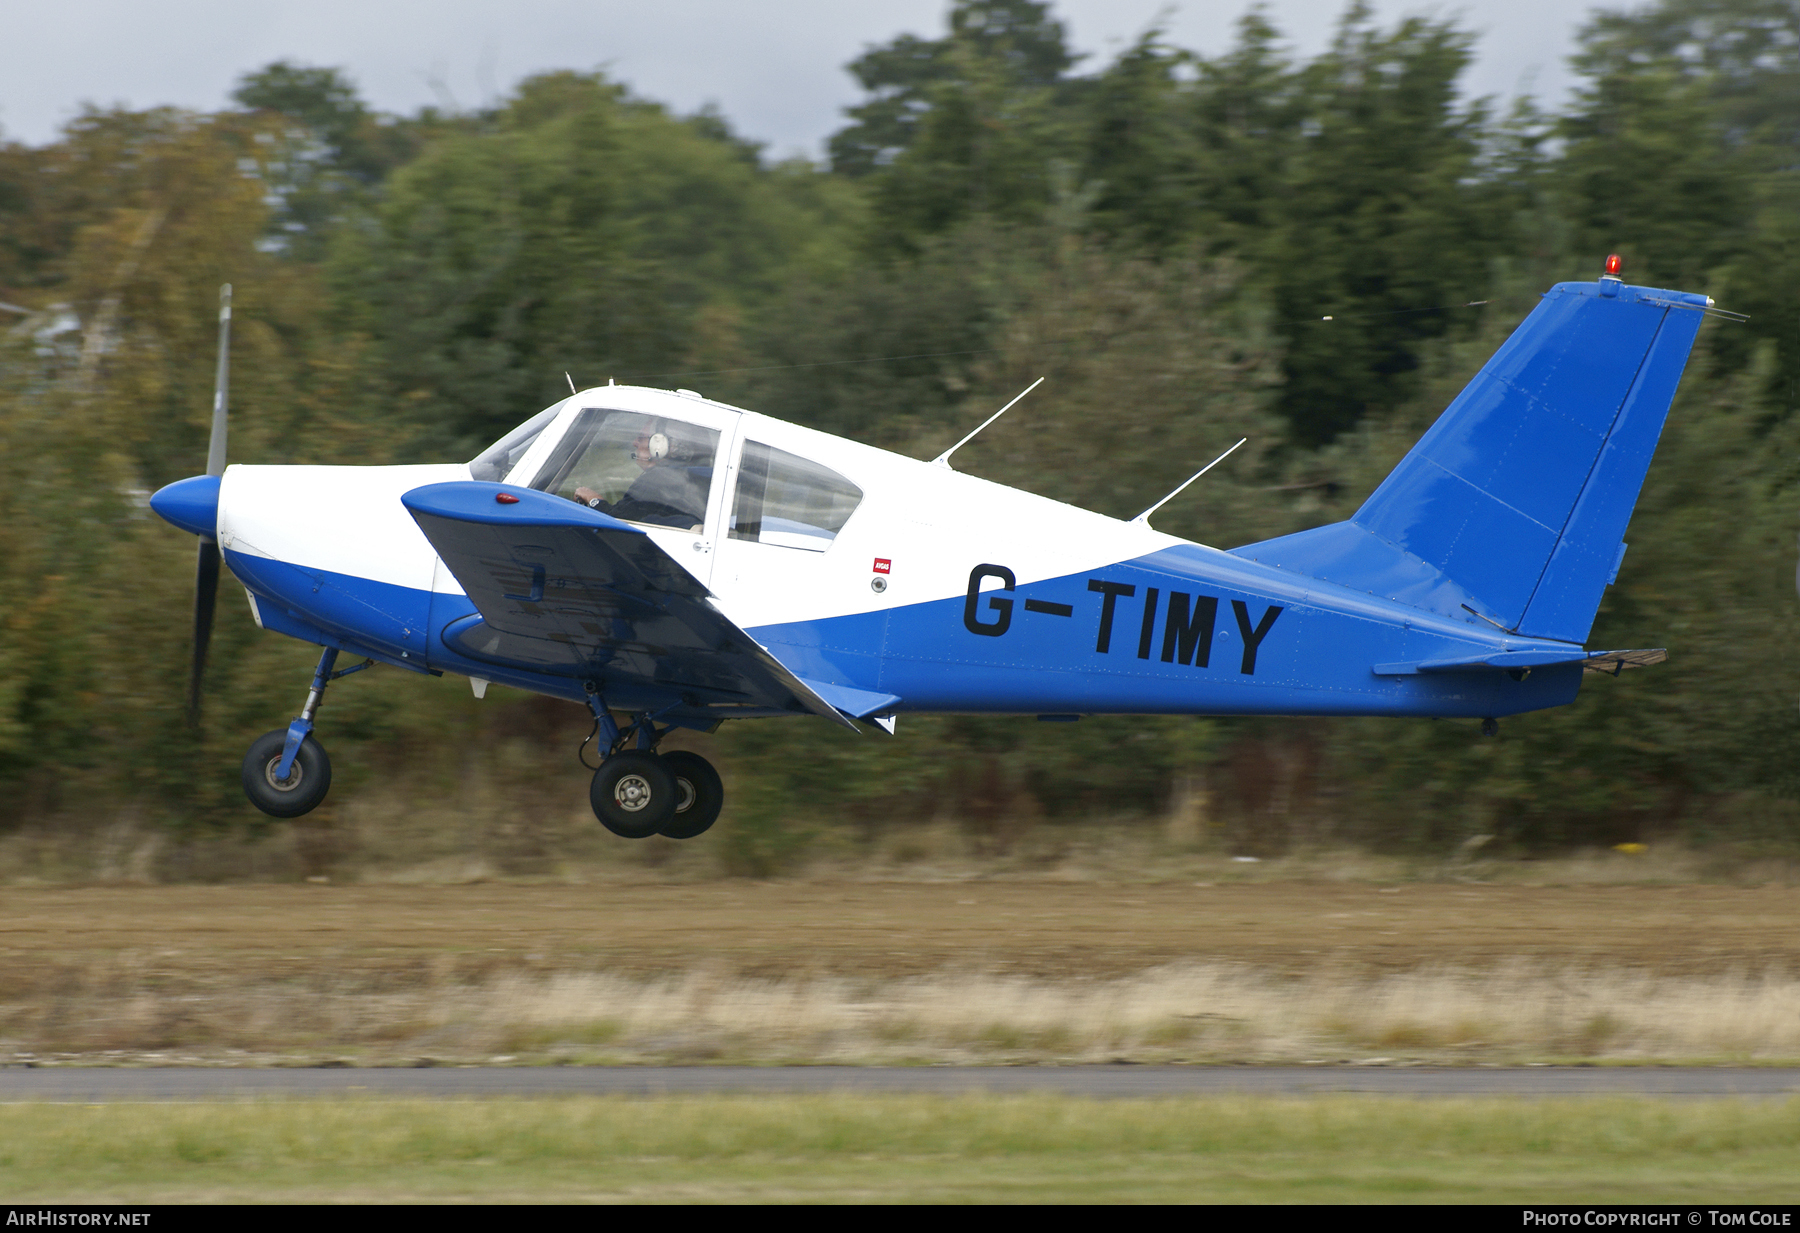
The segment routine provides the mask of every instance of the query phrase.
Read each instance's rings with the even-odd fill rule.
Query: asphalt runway
[[[0,1067],[0,1103],[39,1102],[86,1103],[361,1097],[431,1099],[728,1094],[995,1094],[1050,1093],[1097,1098],[1153,1098],[1219,1095],[1297,1096],[1347,1094],[1417,1097],[1642,1095],[1663,1097],[1800,1096],[1800,1069],[1675,1067],[1580,1067],[1460,1068],[1346,1066],[1248,1067],[1096,1065],[1057,1067],[482,1067],[237,1069],[211,1068]]]

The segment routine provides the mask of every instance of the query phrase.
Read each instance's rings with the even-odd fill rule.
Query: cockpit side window
[[[473,480],[487,482],[502,482],[518,463],[536,440],[555,419],[565,405],[567,400],[550,406],[510,432],[483,452],[469,464]]]
[[[704,526],[720,432],[669,417],[599,408],[581,410],[530,486],[560,495],[623,520],[700,531]]]
[[[814,462],[751,440],[744,447],[729,537],[815,552],[825,552],[861,501],[862,490],[843,476]]]

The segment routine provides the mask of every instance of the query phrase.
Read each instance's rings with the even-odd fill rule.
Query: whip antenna
[[[1040,377],[1023,391],[975,429],[933,460],[933,464],[949,468],[949,458],[956,451],[1003,415],[1008,410],[1043,382],[1046,378]]]
[[[1241,439],[1218,457],[1160,500],[1130,521],[1134,524],[1149,525],[1148,520],[1153,513],[1182,492],[1190,485],[1247,442],[1247,437]]]

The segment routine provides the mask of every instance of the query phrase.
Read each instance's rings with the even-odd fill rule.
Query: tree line
[[[1671,834],[1744,843],[1791,843],[1800,698],[1791,649],[1800,336],[1800,7],[1791,0],[1673,0],[1596,15],[1580,35],[1573,97],[1554,112],[1524,98],[1504,110],[1458,92],[1474,37],[1453,22],[1413,17],[1385,27],[1354,2],[1322,54],[1299,58],[1254,8],[1223,55],[1201,56],[1153,29],[1104,65],[1077,57],[1050,2],[957,0],[937,37],[901,36],[847,66],[863,91],[821,162],[773,160],[713,108],[681,116],[597,72],[544,73],[485,111],[378,114],[339,70],[276,63],[244,75],[226,111],[88,110],[46,147],[0,146],[0,630],[0,819],[11,825],[73,811],[142,810],[177,827],[247,826],[233,783],[247,736],[284,723],[305,690],[305,649],[227,619],[215,638],[202,727],[182,722],[192,541],[145,514],[144,494],[203,465],[217,285],[236,287],[232,461],[373,463],[467,458],[577,381],[677,386],[886,447],[929,457],[1039,374],[1045,389],[958,455],[962,469],[1127,518],[1241,435],[1253,444],[1159,515],[1159,527],[1221,548],[1346,517],[1554,280],[1591,277],[1617,251],[1630,281],[1705,292],[1750,320],[1704,327],[1592,638],[1594,646],[1668,645],[1669,664],[1586,687],[1574,707],[1510,721],[1497,741],[1453,722],[906,719],[897,741],[856,740],[806,722],[728,725],[713,747],[738,782],[738,822],[721,839],[744,868],[772,868],[833,826],[854,833],[936,816],[999,835],[1017,820],[1156,814],[1179,785],[1207,784],[1230,843],[1257,850],[1317,839],[1440,851],[1484,835],[1523,850]],[[333,693],[328,720],[339,762],[380,772],[438,758],[535,704],[372,675]]]

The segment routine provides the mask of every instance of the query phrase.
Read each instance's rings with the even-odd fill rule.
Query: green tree
[[[840,216],[831,187],[803,167],[764,168],[712,120],[685,124],[596,76],[562,73],[528,80],[485,130],[446,134],[394,176],[367,226],[346,230],[331,265],[348,323],[374,341],[384,386],[443,449],[471,451],[557,396],[566,370],[583,382],[653,376],[700,367],[705,309],[725,312],[770,294],[789,271],[832,262]]]
[[[1413,392],[1423,344],[1469,316],[1440,309],[1487,298],[1488,264],[1507,248],[1515,201],[1482,173],[1488,118],[1484,104],[1459,105],[1455,83],[1469,60],[1470,37],[1448,25],[1410,18],[1388,33],[1370,26],[1366,8],[1352,7],[1329,51],[1302,71],[1303,108],[1297,149],[1283,183],[1279,220],[1250,245],[1287,332],[1281,409],[1299,443],[1327,442],[1372,411],[1395,407]]]
[[[1193,59],[1163,44],[1160,31],[1150,31],[1095,79],[1082,108],[1086,123],[1081,177],[1093,197],[1088,209],[1091,229],[1112,241],[1138,244],[1153,252],[1165,252],[1193,236],[1203,206],[1200,183],[1205,173],[1195,130],[1186,113],[1189,100],[1178,75]]]
[[[1800,409],[1800,319],[1790,291],[1800,274],[1800,158],[1800,8],[1784,0],[1665,0],[1642,10],[1600,13],[1584,30],[1575,64],[1587,82],[1563,126],[1568,143],[1560,179],[1588,262],[1614,247],[1628,258],[1627,272],[1634,280],[1714,292],[1723,305],[1751,315],[1746,325],[1713,334],[1709,350],[1727,372],[1747,371],[1765,342],[1775,348],[1764,391],[1768,415],[1782,419]]]
[[[832,136],[828,145],[834,172],[851,177],[867,176],[888,165],[915,144],[934,105],[936,88],[957,81],[970,60],[996,64],[1007,78],[1028,88],[1047,89],[1056,86],[1077,58],[1068,51],[1063,24],[1051,16],[1050,5],[1039,0],[958,0],[949,15],[949,37],[932,41],[905,34],[886,46],[871,48],[847,67],[871,98],[847,111],[853,123]]]

